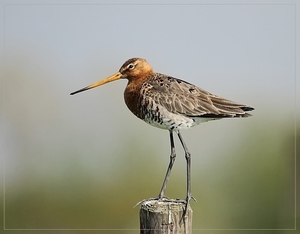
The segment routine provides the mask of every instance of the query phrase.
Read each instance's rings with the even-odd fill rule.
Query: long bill
[[[122,78],[123,75],[119,72],[116,73],[112,75],[107,78],[97,82],[86,87],[71,93],[70,95],[73,95],[78,93],[81,92],[97,87],[105,84]]]

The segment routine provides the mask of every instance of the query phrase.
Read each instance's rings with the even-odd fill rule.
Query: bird
[[[107,78],[97,82],[71,93],[72,95],[121,79],[127,79],[128,82],[124,92],[124,99],[127,106],[132,113],[142,120],[151,125],[169,131],[169,135],[171,148],[169,163],[159,195],[153,199],[160,200],[166,199],[165,191],[176,156],[173,133],[177,135],[185,153],[186,165],[186,198],[178,201],[185,203],[186,211],[191,199],[196,200],[192,197],[191,190],[191,154],[181,134],[181,130],[188,129],[204,122],[226,118],[240,118],[252,116],[248,112],[255,109],[248,105],[240,104],[213,94],[186,81],[164,74],[155,72],[150,64],[144,58],[131,58],[125,62],[117,72]]]

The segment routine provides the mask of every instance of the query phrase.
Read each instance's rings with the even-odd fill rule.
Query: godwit
[[[184,141],[180,132],[181,129],[187,129],[206,121],[227,118],[245,117],[252,116],[246,111],[253,111],[253,107],[228,100],[210,93],[194,85],[180,79],[159,73],[154,72],[152,68],[145,59],[139,58],[131,58],[124,63],[118,72],[107,78],[72,93],[71,95],[114,81],[120,79],[127,79],[128,83],[125,89],[124,94],[125,103],[132,113],[141,119],[153,126],[164,129],[169,130],[171,149],[170,160],[166,174],[159,195],[154,199],[163,200],[166,187],[176,155],[174,146],[173,131],[177,134],[184,150],[187,164],[187,194],[185,200],[178,200],[186,203],[186,209],[192,196],[191,193],[191,155]]]

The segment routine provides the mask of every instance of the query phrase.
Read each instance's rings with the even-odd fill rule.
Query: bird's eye
[[[131,70],[135,68],[135,65],[134,64],[130,64],[126,67]]]

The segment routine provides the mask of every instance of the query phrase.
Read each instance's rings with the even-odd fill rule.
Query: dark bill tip
[[[70,93],[70,95],[72,95],[85,91],[89,89],[90,88],[86,87],[84,88],[83,88],[74,92]]]

